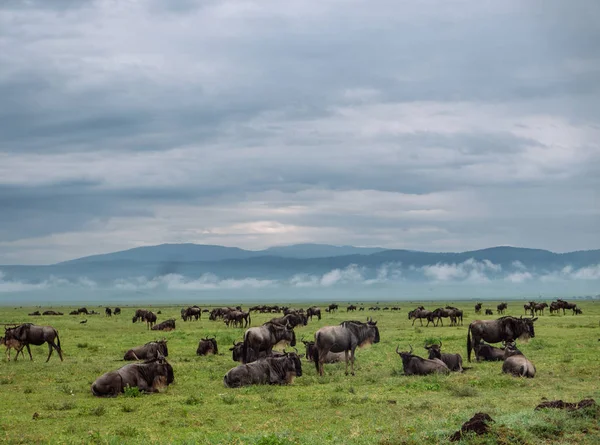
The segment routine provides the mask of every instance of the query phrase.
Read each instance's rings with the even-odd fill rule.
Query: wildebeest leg
[[[354,347],[351,351],[351,373],[354,377],[355,374],[354,369],[355,349]]]
[[[32,355],[31,353],[29,344],[26,344],[26,347],[30,357],[30,360],[33,361]]]
[[[344,351],[345,355],[345,375],[348,375],[348,369],[349,353],[350,351],[348,350],[346,350]]]
[[[48,362],[52,354],[53,350],[53,345],[50,341],[46,342],[48,343],[49,353],[46,362]]]

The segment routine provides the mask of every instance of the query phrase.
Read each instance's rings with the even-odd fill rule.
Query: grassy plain
[[[228,347],[243,336],[243,329],[226,328],[222,322],[209,321],[205,313],[201,321],[184,323],[178,315],[182,306],[160,307],[159,321],[176,317],[177,330],[170,332],[147,331],[145,324],[131,324],[132,307],[123,307],[123,315],[107,318],[103,315],[43,317],[27,317],[33,308],[0,308],[0,323],[29,321],[58,328],[66,360],[61,363],[55,353],[46,364],[47,346],[32,347],[34,360],[0,361],[0,443],[111,443],[302,444],[402,444],[442,443],[476,412],[488,412],[495,421],[492,434],[484,438],[467,438],[464,443],[600,443],[599,411],[566,412],[561,410],[534,411],[534,407],[544,399],[574,401],[592,397],[600,402],[600,325],[600,302],[580,302],[584,315],[545,315],[536,322],[536,338],[518,346],[538,369],[535,379],[520,379],[501,374],[501,363],[467,363],[465,340],[469,322],[477,318],[473,310],[473,303],[454,303],[465,310],[464,326],[425,328],[407,321],[407,312],[418,304],[403,302],[399,313],[389,311],[345,313],[346,308],[296,329],[297,338],[311,338],[318,327],[373,315],[380,328],[381,342],[357,351],[356,376],[344,376],[344,364],[326,365],[326,376],[319,378],[312,363],[303,361],[303,375],[290,386],[269,386],[226,389],[222,382],[223,375],[234,365]],[[168,338],[169,361],[174,367],[175,382],[160,394],[102,399],[91,396],[90,385],[99,375],[124,365],[120,360],[127,349],[161,337]],[[428,339],[441,339],[445,351],[462,353],[469,371],[448,376],[404,377],[400,360],[394,351],[399,343],[404,350],[411,343],[418,354],[426,355],[422,345]],[[216,335],[220,352],[219,356],[197,357],[195,351],[200,337]],[[523,315],[522,302],[510,302],[508,314]],[[252,314],[252,325],[256,326],[272,317],[266,314]],[[423,303],[432,310],[441,303]],[[53,308],[68,313],[73,307]],[[496,306],[490,301],[483,308]]]

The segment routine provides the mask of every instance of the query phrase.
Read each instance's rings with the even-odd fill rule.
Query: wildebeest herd
[[[276,347],[296,346],[295,327],[304,326],[314,317],[321,319],[321,309],[313,305],[307,310],[265,305],[251,307],[246,313],[240,306],[217,308],[210,310],[192,306],[181,310],[182,321],[189,322],[200,320],[203,312],[209,312],[209,321],[221,320],[229,327],[246,328],[242,341],[234,342],[230,349],[233,360],[240,363],[225,374],[223,381],[227,388],[258,384],[290,384],[295,377],[302,377],[302,358],[314,363],[317,373],[323,376],[325,364],[344,361],[346,374],[354,374],[355,355],[357,348],[381,342],[377,323],[371,316],[365,321],[347,320],[335,325],[324,326],[316,331],[312,340],[301,339],[306,349],[305,353],[275,350]],[[473,351],[477,361],[503,361],[502,371],[513,376],[535,377],[536,368],[517,348],[515,341],[535,337],[534,323],[548,305],[544,303],[529,302],[524,308],[531,317],[502,316],[497,319],[472,321],[467,328],[466,350],[469,363]],[[128,387],[136,387],[141,391],[151,393],[174,382],[174,369],[166,360],[169,354],[166,339],[149,342],[126,351],[122,360],[137,361],[100,376],[91,386],[92,394],[99,397],[116,396]],[[400,357],[405,375],[424,375],[436,373],[464,372],[461,354],[442,351],[442,341],[425,345],[427,358],[415,355],[411,344],[408,351],[396,347],[396,352]],[[0,338],[0,344],[5,344],[9,361],[11,348],[17,351],[15,361],[26,347],[32,361],[30,346],[48,344],[47,363],[55,349],[62,362],[63,354],[57,330],[50,326],[39,326],[29,322],[5,327],[5,336]],[[420,306],[408,313],[408,320],[427,320],[427,325],[443,326],[442,318],[450,318],[450,326],[462,325],[463,311],[451,305],[430,311]],[[168,319],[157,324],[157,315],[146,309],[136,309],[131,322],[147,322],[147,329],[168,331],[175,329],[175,319]],[[219,354],[216,336],[200,339],[196,352],[200,356]],[[250,327],[252,311],[262,313],[284,313],[258,326]],[[569,309],[575,314],[580,313],[576,305],[558,299],[550,305],[550,310]],[[105,308],[105,316],[121,314],[121,308]],[[85,308],[79,308],[70,314],[94,314]],[[324,312],[331,313],[339,310],[338,305],[332,303]],[[506,302],[497,306],[497,314],[503,314],[507,307]],[[475,313],[482,313],[482,303],[475,306]],[[349,305],[346,312],[357,311],[356,305]],[[500,342],[502,347],[492,346]]]

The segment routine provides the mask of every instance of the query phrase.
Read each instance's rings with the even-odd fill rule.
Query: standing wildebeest
[[[409,352],[399,352],[399,346],[397,346],[396,353],[401,356],[405,376],[406,375],[425,375],[435,373],[439,373],[448,374],[450,371],[447,365],[442,361],[438,359],[426,359],[412,354],[413,349],[411,345]]]
[[[338,309],[338,304],[337,304],[334,303],[330,304],[328,308],[330,313],[333,312],[337,311]]]
[[[105,316],[110,317],[112,316],[112,312],[111,308],[107,307],[105,309]]]
[[[378,343],[380,339],[379,331],[376,325],[377,322],[373,322],[372,318],[365,323],[357,321],[344,321],[338,326],[326,326],[318,330],[315,334],[315,353],[314,357],[316,368],[320,375],[323,376],[323,365],[329,352],[344,352],[346,366],[345,373],[348,374],[348,355],[350,352],[351,372],[354,376],[354,363],[355,351],[358,346],[362,347],[368,344],[374,343]]]
[[[499,304],[498,303],[497,308],[498,314],[504,314],[504,313],[507,308],[508,304],[504,302]]]
[[[116,315],[119,315],[121,313],[121,309],[118,307],[116,307],[113,312],[115,316]]]
[[[440,344],[426,345],[424,348],[428,350],[429,354],[428,358],[431,360],[438,359],[445,363],[450,370],[450,371],[461,372],[463,371],[462,364],[462,358],[460,354],[441,353],[442,342],[440,340]]]
[[[24,346],[19,340],[12,338],[0,337],[0,345],[4,345],[6,348],[6,355],[9,362],[11,359],[10,354],[10,350],[14,348],[16,351],[15,361],[17,361],[19,354],[20,353],[24,359],[24,354],[23,352]]]
[[[483,342],[478,343],[480,344],[475,344],[473,348],[474,350],[476,359],[478,362],[482,360],[485,361],[504,361],[504,348],[500,348],[487,344]]]
[[[577,305],[574,303],[570,303],[566,301],[561,299],[557,299],[557,302],[558,308],[563,310],[563,315],[565,315],[565,310],[568,309],[573,311],[573,315],[577,314],[576,313]]]
[[[429,323],[433,322],[433,312],[431,311],[420,308],[418,308],[408,313],[408,320],[413,319],[412,327],[413,325],[414,327],[414,322],[418,319],[420,320],[421,326],[423,325],[422,320],[424,318],[428,320],[427,325],[425,326],[429,326]]]
[[[254,327],[247,329],[244,335],[243,354],[244,362],[248,364],[254,352],[257,356],[263,351],[269,356],[274,346],[282,342],[289,343],[292,347],[296,345],[296,339],[294,331],[289,325],[284,325],[268,322],[259,327]]]
[[[89,314],[87,308],[83,307],[82,308],[78,308],[77,310],[79,314],[83,313],[87,315]]]
[[[135,347],[127,351],[124,356],[124,360],[148,360],[156,358],[160,355],[167,357],[168,355],[167,339],[162,339],[164,340],[149,342],[142,346]]]
[[[467,342],[468,360],[471,361],[471,352],[473,345],[477,345],[482,340],[491,343],[495,343],[503,341],[510,342],[520,338],[535,338],[534,323],[538,318],[518,318],[510,316],[506,316],[495,320],[476,320],[470,323],[467,336]]]
[[[29,345],[32,344],[38,346],[48,342],[49,353],[46,361],[47,363],[55,348],[58,353],[61,361],[63,361],[62,349],[61,349],[59,336],[57,330],[50,326],[40,326],[30,323],[26,323],[16,327],[7,329],[5,331],[5,338],[18,340],[20,342],[26,347],[31,359],[29,360],[33,360]]]
[[[324,362],[325,364],[336,363],[345,360],[345,352],[339,352],[337,353],[333,352],[329,352],[326,356]],[[315,341],[309,341],[301,340],[304,344],[306,348],[306,358],[310,361],[314,361],[315,357]]]
[[[511,374],[514,376],[533,378],[536,372],[535,366],[524,356],[520,350],[518,350],[514,342],[510,342],[505,345],[504,362],[502,368],[502,372]]]
[[[175,329],[175,321],[174,319],[170,319],[162,322],[153,326],[152,326],[151,330],[155,330],[170,331]]]
[[[192,319],[196,320],[197,321],[201,318],[201,314],[202,312],[200,308],[196,306],[192,306],[181,310],[181,314],[183,321],[192,321]]]
[[[133,324],[134,323],[138,321],[143,321],[145,316],[149,311],[145,309],[137,309],[132,319]]]
[[[482,304],[481,303],[477,303],[475,306],[475,313],[479,314],[480,313],[482,308]]]
[[[493,313],[492,309],[486,309],[485,311],[485,315],[493,315]]]
[[[309,308],[308,307],[306,314],[307,318],[310,318],[311,322],[313,316],[317,316],[319,321],[320,319],[321,321],[321,310],[319,307],[313,306]]]
[[[162,356],[142,363],[128,364],[115,371],[108,372],[101,376],[92,384],[91,389],[93,395],[100,397],[114,397],[123,392],[127,386],[132,387],[136,387],[141,391],[151,393],[159,392],[157,387],[171,384],[174,380],[173,368]]]
[[[293,353],[285,353],[284,355],[276,357],[267,357],[251,363],[239,365],[227,372],[223,379],[225,386],[232,388],[250,385],[261,384],[287,384],[292,383],[294,377],[298,377],[302,376],[301,360],[297,354]]]
[[[216,355],[218,354],[218,348],[216,338],[210,338],[206,337],[208,338],[201,339],[197,349],[196,354],[203,356],[211,354]]]
[[[157,320],[157,315],[150,311],[148,311],[143,315],[142,320],[147,323],[147,328],[150,329],[153,327]],[[173,321],[173,328],[174,326],[174,319]]]
[[[533,309],[534,313],[532,313],[532,316],[541,314],[542,315],[544,315],[544,310],[547,306],[548,308],[548,304],[544,302],[544,303],[536,303]]]
[[[357,310],[357,306],[350,304],[347,308],[347,312],[354,311],[355,311]]]
[[[274,318],[269,322],[284,325],[289,325],[293,328],[299,325],[307,325],[307,316],[303,314],[297,314],[291,313],[293,314],[288,314],[282,317]]]

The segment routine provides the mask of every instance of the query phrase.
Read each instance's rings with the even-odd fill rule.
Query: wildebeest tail
[[[471,337],[471,325],[469,325],[467,336],[467,344],[468,360],[470,363],[471,359],[472,342]]]

